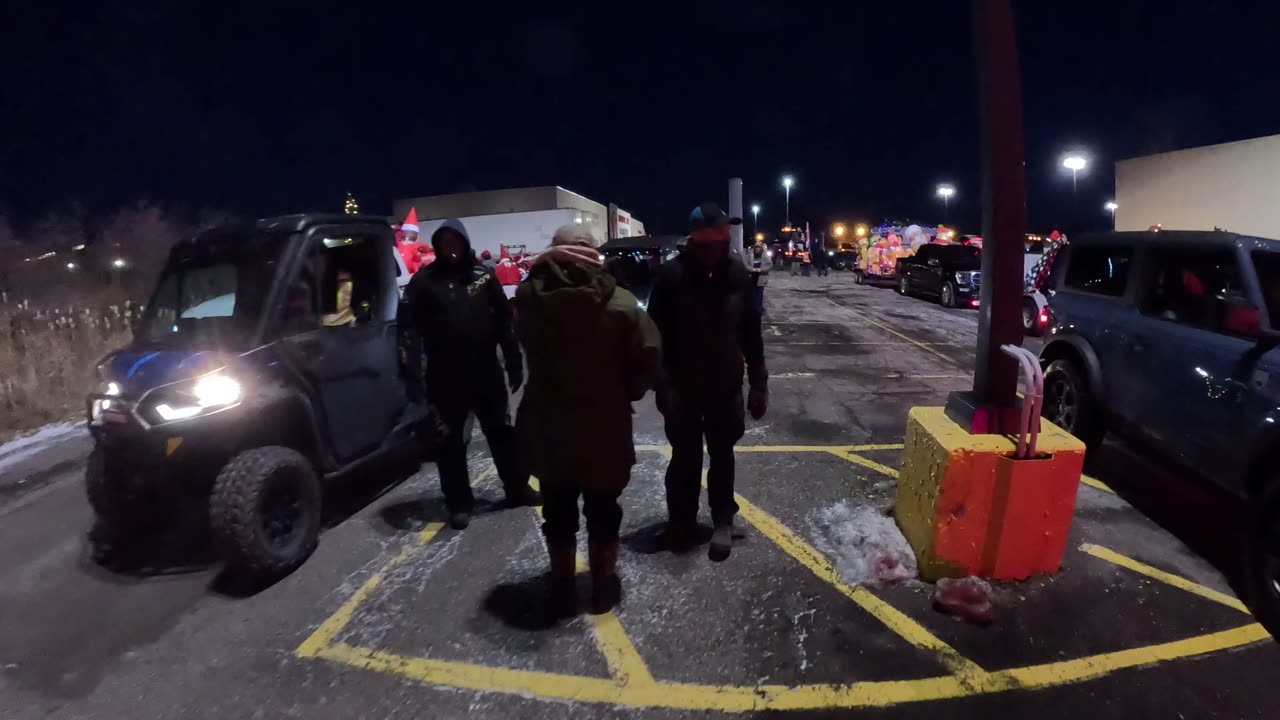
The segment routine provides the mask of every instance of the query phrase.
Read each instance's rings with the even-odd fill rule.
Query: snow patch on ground
[[[874,507],[867,505],[855,505],[842,501],[834,506],[817,510],[809,520],[816,532],[818,549],[827,555],[847,585],[874,585],[911,579],[917,577],[918,569],[916,559],[910,546],[893,519]]]
[[[39,453],[50,446],[77,433],[84,432],[87,425],[82,419],[47,425],[30,433],[0,445],[0,473],[7,468]]]

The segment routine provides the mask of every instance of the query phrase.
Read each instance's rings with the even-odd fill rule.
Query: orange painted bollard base
[[[1080,441],[1047,421],[1042,421],[1036,459],[1014,460],[1016,441],[1001,435],[972,435],[946,417],[943,407],[910,410],[895,510],[896,520],[916,553],[922,577],[929,579],[975,575],[999,579],[1023,579],[1035,573],[1054,573],[1060,566],[1069,531],[1086,448]]]

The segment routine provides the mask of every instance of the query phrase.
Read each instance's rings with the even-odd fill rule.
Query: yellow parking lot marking
[[[850,587],[841,580],[838,572],[823,555],[783,524],[739,494],[735,494],[741,516],[762,534],[820,578],[852,600],[891,630],[915,646],[933,652],[945,667],[960,677],[973,679],[985,673],[978,665],[968,660],[906,615],[861,587]]]
[[[1120,566],[1188,592],[1192,593],[1234,609],[1246,614],[1250,614],[1248,608],[1239,600],[1232,596],[1158,569],[1123,555],[1104,547],[1088,543],[1080,544],[1080,550],[1095,557]]]
[[[604,658],[612,676],[616,682],[623,685],[632,684],[645,685],[654,683],[654,678],[623,628],[614,611],[602,614],[585,614],[597,646]],[[576,559],[576,569],[578,573],[589,572],[589,567],[586,559],[579,552]],[[540,490],[540,481],[535,477],[530,477],[530,485],[536,490]],[[534,507],[538,516],[542,518],[542,507]]]
[[[352,596],[301,644],[295,653],[301,657],[309,657],[316,656],[320,650],[331,644],[350,621],[355,611],[372,593],[379,585],[387,574],[407,559],[415,549],[430,542],[444,525],[437,522],[428,524],[418,535],[418,545],[407,544],[387,563],[376,573],[363,583]]]
[[[1104,483],[1096,479],[1082,474],[1080,482],[1091,487],[1111,494],[1115,494],[1114,490]]]
[[[297,648],[298,657],[320,658],[368,670],[388,673],[435,685],[545,699],[614,704],[619,706],[731,712],[877,707],[1022,689],[1039,689],[1097,678],[1113,672],[1240,647],[1266,640],[1269,636],[1258,623],[1177,641],[1020,668],[987,671],[868,590],[845,585],[827,559],[792,530],[738,494],[737,498],[743,518],[788,554],[912,645],[931,653],[951,674],[918,679],[826,684],[735,686],[704,685],[655,679],[614,613],[587,617],[611,676],[593,677],[491,667],[471,663],[411,657],[336,641],[338,636],[393,569],[436,536],[443,524],[432,523],[392,558]],[[1231,597],[1095,545],[1084,544],[1082,551],[1242,611],[1244,606]],[[808,446],[794,451],[827,452],[888,474],[893,470],[855,455],[857,451],[901,449],[901,445]],[[643,447],[670,457],[667,445]],[[578,555],[579,572],[585,570],[585,560]],[[775,451],[792,446],[773,446]]]
[[[865,322],[881,329],[954,365],[960,364],[956,359],[937,350],[929,344],[919,341],[904,334],[891,326],[873,319],[865,314],[860,312],[837,304]]]
[[[848,451],[843,451],[831,450],[832,454],[853,463],[886,475],[890,477],[897,478],[899,474],[897,470]]]

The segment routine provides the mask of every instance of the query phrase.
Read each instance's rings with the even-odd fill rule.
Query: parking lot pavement
[[[995,622],[984,628],[958,622],[932,609],[932,586],[915,580],[873,589],[845,585],[826,553],[836,546],[823,514],[841,503],[890,508],[908,408],[936,404],[970,383],[977,316],[862,285],[838,273],[826,278],[775,278],[767,293],[766,345],[772,378],[770,415],[749,427],[737,458],[743,538],[727,562],[709,562],[704,547],[681,556],[655,550],[655,536],[664,518],[662,479],[667,450],[659,418],[648,400],[637,408],[639,459],[624,503],[623,604],[613,613],[550,623],[542,605],[545,560],[535,511],[489,505],[465,533],[446,529],[433,467],[364,504],[326,533],[315,556],[293,576],[249,598],[225,593],[209,570],[122,576],[95,569],[81,555],[87,515],[72,479],[52,484],[0,518],[0,706],[15,717],[338,717],[677,718],[725,714],[753,717],[1276,717],[1280,707],[1271,690],[1280,652],[1237,602],[1219,572],[1115,493],[1123,478],[1089,477],[1081,489],[1064,569],[1055,576],[995,585]],[[480,442],[471,462],[480,497],[501,496]]]

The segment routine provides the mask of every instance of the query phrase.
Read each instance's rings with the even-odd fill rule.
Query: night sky
[[[630,210],[654,231],[680,231],[689,208],[704,199],[724,200],[728,176],[744,177],[747,201],[763,204],[762,225],[782,220],[782,173],[796,176],[791,217],[802,220],[942,219],[935,183],[956,184],[950,219],[973,228],[979,213],[980,140],[969,2],[956,0],[890,3],[718,1],[488,4],[483,2],[375,4],[138,2],[81,7],[45,1],[7,9],[0,109],[0,211],[21,223],[74,202],[101,213],[143,197],[186,208],[211,207],[258,215],[339,207],[349,189],[369,212],[389,212],[391,198],[475,189],[557,184]],[[1111,196],[1113,161],[1147,153],[1279,133],[1280,5],[1274,2],[1017,1],[1031,229],[1107,222],[1101,204]],[[1088,150],[1093,161],[1073,202],[1070,177],[1058,168],[1063,150]]]

